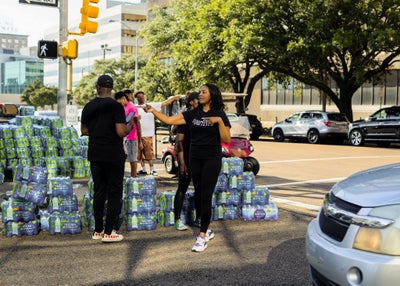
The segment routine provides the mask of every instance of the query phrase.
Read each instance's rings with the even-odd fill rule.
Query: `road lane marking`
[[[321,206],[318,206],[299,202],[291,200],[284,199],[271,196],[271,200],[274,202],[283,204],[297,207],[306,209],[308,210],[319,211],[319,210]],[[293,185],[297,185],[313,183],[333,182],[337,182],[342,180],[345,178],[330,178],[326,179],[312,180],[293,182],[287,183],[272,184],[266,185],[261,185],[261,187],[266,187],[270,188],[275,187]]]
[[[389,155],[385,156],[360,156],[344,157],[340,157],[320,158],[300,159],[287,160],[267,161],[258,162],[261,164],[266,164],[285,163],[301,162],[314,161],[324,161],[339,160],[358,159],[372,159],[391,158],[400,158],[400,155]]]
[[[272,196],[271,200],[276,203],[280,203],[297,207],[304,208],[309,210],[318,211],[322,207],[309,204],[293,201],[279,198],[273,197]]]
[[[317,183],[332,182],[339,181],[345,179],[345,178],[341,177],[343,178],[333,178],[323,179],[313,180],[301,181],[286,183],[279,183],[275,184],[261,185],[261,187],[269,187],[267,188],[274,187],[291,185],[297,185],[313,183]]]

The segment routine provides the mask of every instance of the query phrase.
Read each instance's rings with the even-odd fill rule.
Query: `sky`
[[[39,40],[44,39],[45,31],[52,27],[58,27],[59,19],[59,11],[57,7],[28,4],[20,4],[18,0],[0,0],[0,33],[28,35],[28,46],[36,46],[38,41]],[[68,14],[69,21],[80,20],[80,9],[82,4],[82,0],[68,0],[69,7]]]
[[[59,10],[57,7],[28,4],[20,4],[18,0],[0,0],[0,33],[28,35],[28,46],[36,46],[39,40],[43,39],[46,40],[56,40],[54,39],[44,39],[45,31],[50,28],[54,27],[58,27],[59,21]],[[68,22],[71,23],[74,21],[78,23],[80,19],[80,9],[82,5],[82,0],[68,0]],[[138,2],[138,0],[130,0],[126,2]],[[62,2],[66,0],[58,0]]]

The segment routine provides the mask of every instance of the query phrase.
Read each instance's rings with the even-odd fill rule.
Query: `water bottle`
[[[217,208],[217,217],[219,220],[223,220],[224,218],[225,211],[223,206],[221,205],[220,204]]]
[[[228,174],[229,172],[229,166],[226,160],[224,160],[223,165],[223,172],[224,174]]]
[[[243,204],[251,204],[252,202],[252,194],[251,190],[248,190],[244,192],[243,200]]]
[[[60,233],[61,231],[61,222],[59,217],[57,215],[57,218],[55,220],[55,233]]]
[[[175,216],[173,211],[169,211],[168,220],[168,225],[166,226],[174,225],[175,220]]]
[[[138,182],[135,180],[133,183],[133,193],[135,194],[139,194],[139,189]]]
[[[220,191],[219,200],[219,204],[226,204],[227,200],[227,193],[226,191],[222,191],[221,193]]]
[[[14,217],[14,213],[11,201],[10,200],[7,210],[6,217],[6,221],[13,221]],[[3,222],[5,222],[4,219]]]
[[[229,186],[233,189],[237,189],[238,184],[237,182],[238,180],[236,175],[233,175],[231,178],[231,186]]]
[[[137,200],[134,196],[132,199],[131,208],[132,212],[138,212],[138,205]]]
[[[132,228],[134,229],[138,229],[138,219],[136,215],[137,214],[133,214],[131,221]]]
[[[54,211],[58,211],[59,209],[59,202],[58,197],[53,197],[51,200],[51,205],[52,205],[51,209],[52,213]]]

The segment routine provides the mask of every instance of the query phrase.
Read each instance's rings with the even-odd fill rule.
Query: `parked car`
[[[243,114],[235,113],[239,116],[247,116],[248,120],[249,120],[251,129],[250,140],[258,140],[261,135],[263,135],[264,131],[263,127],[261,122],[256,115],[248,114]]]
[[[364,145],[365,142],[370,142],[377,143],[378,146],[389,146],[393,142],[400,142],[400,106],[393,106],[380,109],[367,118],[362,120],[355,121],[349,125],[349,141],[351,145],[356,146]]]
[[[326,196],[318,216],[309,223],[306,236],[306,253],[309,264],[313,285],[339,285],[343,286],[350,285],[370,286],[383,285],[399,285],[400,277],[400,183],[400,163],[396,163],[362,171],[355,174],[334,185]]]
[[[308,142],[314,144],[327,139],[340,143],[347,139],[347,135],[349,122],[345,115],[341,113],[334,112],[315,111],[311,110],[309,111],[297,112],[284,120],[275,124],[272,129],[272,134],[275,141],[281,142],[287,139],[307,139]]]

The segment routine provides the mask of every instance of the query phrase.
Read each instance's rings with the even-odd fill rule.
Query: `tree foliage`
[[[303,83],[314,86],[327,95],[337,106],[340,111],[345,113],[352,121],[352,98],[354,94],[363,84],[381,76],[397,61],[400,50],[400,2],[395,0],[329,0],[281,1],[267,0],[261,1],[237,0],[243,5],[255,6],[254,11],[258,11],[252,26],[256,28],[261,28],[253,40],[255,54],[262,69],[284,74],[292,77]],[[332,87],[331,81],[335,82]]]
[[[238,93],[245,93],[249,95],[244,103],[248,104],[256,82],[265,75],[264,71],[254,68],[256,63],[250,55],[249,46],[242,45],[240,41],[232,41],[232,34],[237,35],[241,28],[234,25],[237,23],[236,14],[229,12],[234,8],[240,11],[241,7],[235,6],[235,0],[202,0],[196,1],[181,0],[173,1],[168,9],[159,9],[155,11],[155,18],[146,25],[143,33],[149,48],[151,58],[170,58],[172,78],[175,82],[187,82],[186,86],[198,88],[201,83],[210,82],[216,83],[221,89]],[[237,103],[238,112],[245,112],[240,99]]]
[[[160,100],[174,94],[196,89],[205,82],[212,82],[220,86],[222,90],[248,94],[244,103],[247,107],[256,83],[265,76],[282,82],[291,77],[301,83],[316,87],[336,104],[339,110],[344,113],[352,120],[352,97],[362,84],[381,78],[396,62],[400,51],[400,2],[396,0],[198,0],[171,0],[168,9],[160,8],[153,10],[154,17],[145,25],[141,35],[145,40],[147,51],[146,56],[141,54],[141,66],[137,86],[144,91],[150,99]],[[134,59],[128,57],[117,61],[98,61],[93,71],[87,75],[74,92],[76,102],[82,105],[94,96],[94,83],[99,74],[108,73],[115,78],[115,91],[124,87],[132,87]],[[245,108],[240,100],[236,106],[238,112],[243,112]]]
[[[27,104],[36,107],[54,106],[57,102],[57,87],[45,87],[39,79],[36,79],[31,85],[27,85],[22,94],[21,100]]]
[[[93,70],[88,73],[79,82],[73,92],[74,100],[76,104],[83,106],[92,99],[97,96],[95,86],[96,81],[99,76],[103,74],[109,74],[113,78],[114,82],[114,90],[118,91],[126,88],[134,90],[134,84],[135,72],[134,68],[135,62],[135,56],[129,55],[130,56],[125,56],[120,59],[104,60],[99,60],[95,61]]]

